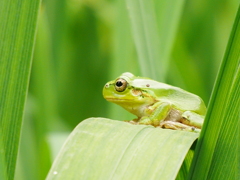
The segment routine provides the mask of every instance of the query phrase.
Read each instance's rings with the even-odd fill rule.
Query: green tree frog
[[[206,111],[206,107],[203,101],[200,97],[196,95],[179,88],[147,78],[141,77],[136,76],[129,72],[125,72],[117,78],[105,84],[103,91],[103,95],[106,100],[117,104],[123,107],[123,108],[137,116],[138,118],[129,122],[136,124],[152,125],[156,127],[159,127],[171,129],[178,129],[182,130],[189,131],[199,132],[202,126],[204,119]]]

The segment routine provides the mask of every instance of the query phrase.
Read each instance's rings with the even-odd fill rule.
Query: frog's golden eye
[[[115,87],[116,91],[121,92],[125,90],[127,86],[128,83],[127,82],[125,79],[120,78],[118,79],[117,79],[115,83]]]

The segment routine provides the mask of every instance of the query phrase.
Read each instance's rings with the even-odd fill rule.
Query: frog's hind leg
[[[146,114],[152,114],[149,116],[144,116],[139,120],[139,124],[149,125],[158,126],[159,126],[160,122],[164,120],[168,115],[170,110],[171,110],[171,104],[166,102],[158,102],[149,108],[145,110],[146,112]]]
[[[194,112],[189,111],[185,111],[182,115],[182,119],[178,122],[180,122],[187,125],[196,127],[201,129],[202,126],[204,121],[204,116],[202,115],[200,115]]]
[[[192,132],[200,132],[200,129],[190,126],[183,124],[179,122],[169,121],[163,121],[160,123],[160,127],[170,129],[176,130],[180,130]]]

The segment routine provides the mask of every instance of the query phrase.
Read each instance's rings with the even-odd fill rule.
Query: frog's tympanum
[[[176,87],[147,78],[143,77],[134,76],[132,73],[126,72],[114,80],[107,83],[106,84],[103,89],[103,95],[106,100],[117,104],[123,107],[123,108],[137,116],[139,118],[129,121],[134,124],[152,125],[156,127],[159,127],[171,129],[178,129],[182,130],[189,131],[199,132],[203,124],[204,118],[206,111],[206,107],[204,103],[200,97],[194,94],[188,92],[180,88]]]

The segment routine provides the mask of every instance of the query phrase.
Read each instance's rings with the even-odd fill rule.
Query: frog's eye
[[[125,90],[127,86],[128,83],[127,82],[125,79],[120,78],[118,79],[117,79],[115,83],[115,87],[116,91],[121,92]]]

